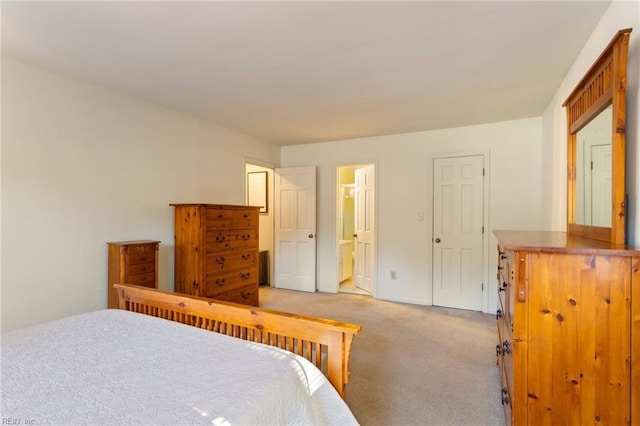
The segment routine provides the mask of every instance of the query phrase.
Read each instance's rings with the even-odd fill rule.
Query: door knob
[[[440,243],[441,241],[441,239],[439,238],[435,238],[435,243]]]
[[[309,233],[308,238],[314,238],[314,234],[310,234]]]

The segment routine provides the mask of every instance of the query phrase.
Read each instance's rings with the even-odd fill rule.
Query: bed
[[[352,339],[361,329],[357,325],[284,313],[171,293],[125,284],[115,284],[121,308],[91,312],[36,326],[2,334],[2,418],[29,424],[202,424],[226,425],[247,424],[327,424],[344,425],[357,423],[343,399],[349,375],[349,359]]]

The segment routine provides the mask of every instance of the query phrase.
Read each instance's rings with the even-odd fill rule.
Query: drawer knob
[[[503,355],[502,350],[502,346],[501,344],[497,344],[496,347],[496,356],[498,356]]]
[[[508,391],[507,388],[503,387],[501,390],[501,401],[502,405],[508,405],[509,403]]]
[[[497,309],[496,314],[496,318],[497,320],[501,318],[503,315],[503,313],[502,309]]]
[[[217,257],[215,261],[216,261],[216,263],[220,265],[224,265],[225,261],[226,261],[225,257],[221,256],[219,257]]]
[[[224,279],[216,279],[215,284],[219,286],[224,286],[226,282],[226,279],[222,278]]]
[[[511,352],[510,345],[508,341],[506,339],[503,343],[503,354],[510,354]]]
[[[243,254],[242,257],[243,260],[247,260],[250,259],[251,255],[247,253],[248,254]]]

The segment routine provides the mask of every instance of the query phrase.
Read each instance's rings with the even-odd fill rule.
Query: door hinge
[[[482,171],[482,175],[485,176],[485,168],[483,168]]]
[[[481,290],[484,291],[484,283],[481,283]]]
[[[486,227],[482,226],[482,234],[486,233],[485,232],[485,228]]]

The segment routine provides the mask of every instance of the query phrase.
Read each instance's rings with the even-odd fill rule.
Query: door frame
[[[490,150],[486,149],[479,149],[477,150],[466,150],[450,152],[432,153],[427,156],[427,163],[429,172],[427,174],[427,200],[430,204],[430,208],[425,209],[425,221],[427,222],[429,230],[428,234],[431,241],[427,245],[427,254],[426,252],[428,273],[427,305],[433,305],[433,226],[434,162],[437,159],[443,158],[477,156],[482,156],[484,161],[483,198],[483,225],[484,229],[482,245],[483,249],[482,266],[482,277],[484,286],[482,296],[482,312],[488,313],[489,301],[489,294],[495,293],[494,282],[491,278],[489,272],[489,253],[495,253],[489,249],[489,244],[492,239],[490,234],[491,230],[489,226],[490,222],[490,198],[489,194],[490,184]]]
[[[378,289],[378,219],[378,207],[379,203],[378,198],[379,190],[378,192],[379,183],[378,170],[379,168],[377,159],[369,161],[356,161],[333,163],[333,169],[332,186],[334,194],[332,208],[334,213],[333,218],[333,264],[335,268],[333,290],[334,293],[339,293],[340,275],[338,267],[340,252],[340,236],[339,231],[340,215],[339,211],[340,195],[340,188],[338,188],[339,176],[339,168],[344,167],[373,165],[374,169],[374,205],[373,207],[375,220],[373,229],[374,235],[374,251],[373,256],[374,260],[373,275],[373,290],[372,297],[377,299]]]

